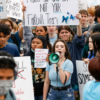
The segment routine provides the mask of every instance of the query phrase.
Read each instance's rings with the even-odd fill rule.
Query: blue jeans
[[[65,90],[58,91],[51,88],[50,87],[50,91],[49,91],[47,100],[75,100],[74,95],[72,88],[67,88],[69,89]]]
[[[39,95],[41,96],[35,96],[35,100],[43,100],[43,95]]]

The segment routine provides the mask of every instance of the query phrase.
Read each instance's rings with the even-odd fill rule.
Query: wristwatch
[[[64,69],[62,68],[58,68],[58,70]]]

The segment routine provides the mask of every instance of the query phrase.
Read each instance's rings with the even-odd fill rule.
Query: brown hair
[[[58,29],[58,39],[60,39],[59,34],[62,30],[66,30],[70,32],[71,32],[70,38],[69,41],[70,43],[72,41],[75,35],[75,34],[71,29],[69,26],[60,26]]]
[[[90,73],[96,80],[100,80],[100,55],[96,57],[94,57],[94,58],[90,60],[88,68]]]
[[[65,54],[65,58],[71,60],[71,57],[69,52],[68,47],[65,41],[61,39],[57,39],[54,44],[53,48],[53,52],[55,52],[55,46],[57,42],[61,42],[64,43],[66,51]]]
[[[94,33],[90,36],[92,39],[94,47],[94,53],[96,56],[97,51],[100,55],[100,33],[99,32],[95,32],[97,33]]]
[[[95,16],[94,14],[95,10],[95,8],[96,7],[92,6],[89,8],[88,6],[87,11],[90,15]]]
[[[97,17],[100,17],[100,6],[95,10],[94,15],[95,13],[95,19],[94,19],[97,23]]]
[[[9,18],[4,19],[0,20],[0,24],[6,24],[4,23],[8,21],[9,22],[10,22],[12,29],[14,28],[13,21]]]
[[[83,9],[84,10],[80,10],[79,13],[82,14],[86,14],[88,17],[88,13],[87,10]]]

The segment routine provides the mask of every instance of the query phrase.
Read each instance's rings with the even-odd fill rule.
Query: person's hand
[[[62,61],[60,59],[59,62],[57,64],[58,68],[60,68],[62,63]]]
[[[46,61],[49,62],[49,58],[50,54],[48,54],[46,58]]]
[[[24,55],[24,53],[20,53],[20,57],[23,57]]]
[[[26,6],[24,4],[22,7],[22,12],[26,11]]]
[[[80,19],[79,20],[81,19],[81,14],[76,14],[76,19]]]
[[[84,59],[85,64],[87,64],[89,61],[89,59]]]
[[[82,34],[85,35],[89,32],[87,31],[86,31]]]
[[[21,0],[20,0],[21,2],[22,7],[24,4],[25,3]]]

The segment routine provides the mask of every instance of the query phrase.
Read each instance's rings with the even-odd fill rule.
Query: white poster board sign
[[[76,19],[76,17],[75,17],[77,13],[78,15],[78,0],[24,0],[24,3],[26,7],[25,18],[25,26],[41,26],[56,25],[79,25],[79,21],[80,20]]]
[[[0,19],[7,18],[6,9],[6,1],[4,0],[0,0]]]
[[[78,9],[79,11],[83,9],[87,10],[88,1],[86,0],[78,0]]]
[[[34,100],[34,98],[33,86],[32,77],[31,64],[30,60],[31,62],[30,57],[17,57],[15,58],[14,58],[18,66],[18,70],[17,79],[16,79],[12,88],[12,89],[14,92],[16,96],[17,100]]]
[[[84,64],[86,63],[83,61],[78,61],[77,59],[76,63],[77,71],[78,80],[79,88],[80,96],[80,100],[83,100],[83,90],[85,85],[88,81],[93,80],[93,78],[90,74],[88,70],[88,64]]]
[[[48,49],[35,49],[35,61],[34,65],[35,63],[34,68],[46,68],[46,63],[47,65],[46,58],[48,53]]]
[[[6,7],[7,17],[9,17],[22,20],[23,16],[22,9],[21,1],[19,0],[6,0]]]
[[[88,7],[91,7],[91,5],[97,6],[95,5],[100,5],[100,0],[88,0]]]

